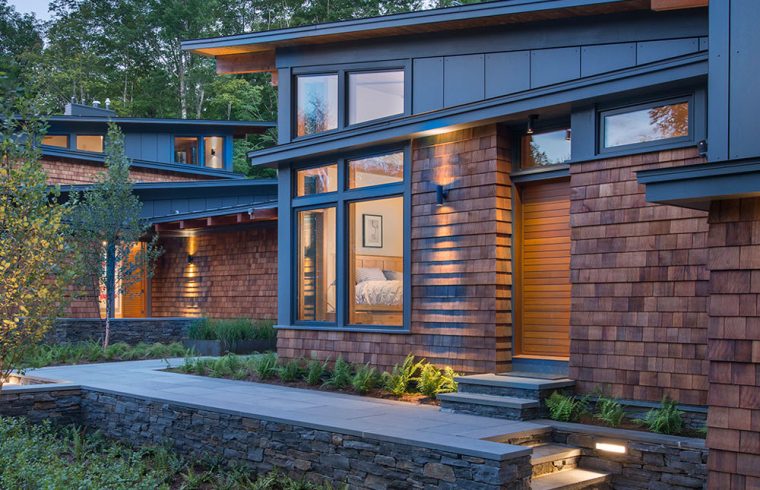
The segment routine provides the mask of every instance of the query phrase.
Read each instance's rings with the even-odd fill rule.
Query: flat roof
[[[215,56],[272,51],[280,47],[339,42],[348,42],[364,39],[451,30],[552,20],[573,17],[607,14],[651,9],[650,0],[501,0],[446,8],[441,8],[389,15],[240,34],[236,35],[184,41],[181,45],[183,49],[202,55]]]
[[[107,124],[111,122],[121,125],[149,126],[186,127],[215,127],[232,128],[238,133],[260,133],[277,126],[277,122],[265,121],[210,120],[197,119],[140,118],[97,116],[54,115],[47,118],[48,122],[67,123]]]

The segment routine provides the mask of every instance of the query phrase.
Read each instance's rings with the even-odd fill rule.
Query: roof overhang
[[[124,128],[145,129],[152,131],[159,130],[170,132],[182,128],[186,130],[198,130],[207,132],[217,130],[223,130],[236,136],[244,136],[248,134],[259,134],[277,126],[276,122],[262,121],[209,120],[189,119],[128,118],[119,117],[54,115],[47,118],[48,123],[70,124],[103,125],[113,122]]]
[[[150,220],[154,231],[161,233],[177,231],[181,232],[196,231],[203,229],[232,227],[245,225],[260,224],[277,220],[278,214],[276,200],[265,203],[208,209],[200,211],[162,217],[155,217]]]
[[[645,185],[647,202],[665,204],[706,211],[713,201],[760,196],[760,158],[704,163],[672,168],[648,170],[637,172],[638,183]]]

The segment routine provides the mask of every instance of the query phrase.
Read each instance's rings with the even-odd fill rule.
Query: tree
[[[0,0],[0,72],[5,73],[5,76],[15,79],[22,68],[23,62],[23,55],[28,52],[39,52],[42,48],[41,26],[33,14],[20,14],[4,0]]]
[[[151,241],[141,242],[148,235],[149,227],[141,218],[142,204],[133,191],[133,186],[129,179],[129,161],[125,153],[123,135],[116,124],[110,124],[106,140],[106,171],[92,187],[77,197],[72,220],[72,232],[80,266],[82,287],[104,288],[106,301],[105,315],[104,348],[108,346],[110,338],[110,320],[114,317],[116,293],[126,294],[130,286],[151,275],[155,259],[161,254],[154,237]]]
[[[73,279],[73,271],[68,266],[70,254],[65,221],[71,210],[58,202],[58,192],[47,186],[47,177],[40,161],[38,145],[45,130],[44,122],[35,117],[32,108],[22,106],[21,114],[30,115],[21,119],[13,116],[17,95],[15,90],[3,89],[0,115],[3,119],[0,129],[0,278],[0,385],[0,389],[10,373],[19,366],[29,348],[41,340],[56,318],[63,305],[67,290]]]

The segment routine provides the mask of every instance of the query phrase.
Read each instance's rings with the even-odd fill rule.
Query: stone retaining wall
[[[222,411],[212,411],[159,400],[152,400],[98,391],[87,391],[83,394],[82,419],[85,425],[100,430],[107,435],[133,445],[161,445],[170,442],[177,452],[195,458],[227,461],[237,460],[257,472],[267,472],[276,468],[295,478],[305,477],[312,481],[347,482],[351,488],[364,489],[407,488],[528,489],[531,472],[529,456],[522,456],[504,461],[491,460],[368,437],[362,437],[269,421]]]
[[[187,338],[187,332],[192,322],[198,320],[191,318],[136,318],[132,319],[111,319],[111,332],[110,339],[112,343],[123,342],[133,345],[140,342],[153,343],[165,343],[178,342]],[[47,335],[46,341],[50,343],[78,342],[89,340],[102,340],[104,332],[103,320],[97,319],[62,318],[57,320],[54,326]]]
[[[36,423],[46,419],[63,424],[81,424],[81,389],[76,386],[69,387],[59,386],[53,388],[36,385],[21,386],[17,385],[5,385],[0,392],[0,416],[9,417],[23,416]]]
[[[547,422],[554,427],[553,438],[555,442],[580,447],[583,453],[578,464],[583,468],[600,470],[611,474],[613,489],[645,489],[652,490],[697,489],[707,488],[707,463],[708,451],[703,440],[637,432],[628,430],[620,430],[552,422]],[[596,442],[618,443],[626,445],[626,454],[618,454],[596,450]]]

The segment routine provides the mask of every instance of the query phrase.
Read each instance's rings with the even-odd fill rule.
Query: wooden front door
[[[546,358],[567,358],[569,354],[569,334],[571,289],[570,282],[570,229],[569,220],[570,198],[569,180],[527,184],[518,189],[517,224],[516,274],[516,355]]]
[[[126,289],[121,295],[121,318],[145,318],[147,315],[147,298],[148,278],[140,269],[140,279],[128,285]],[[130,262],[134,262],[138,253],[145,246],[142,244],[138,244],[131,250],[129,260]]]

